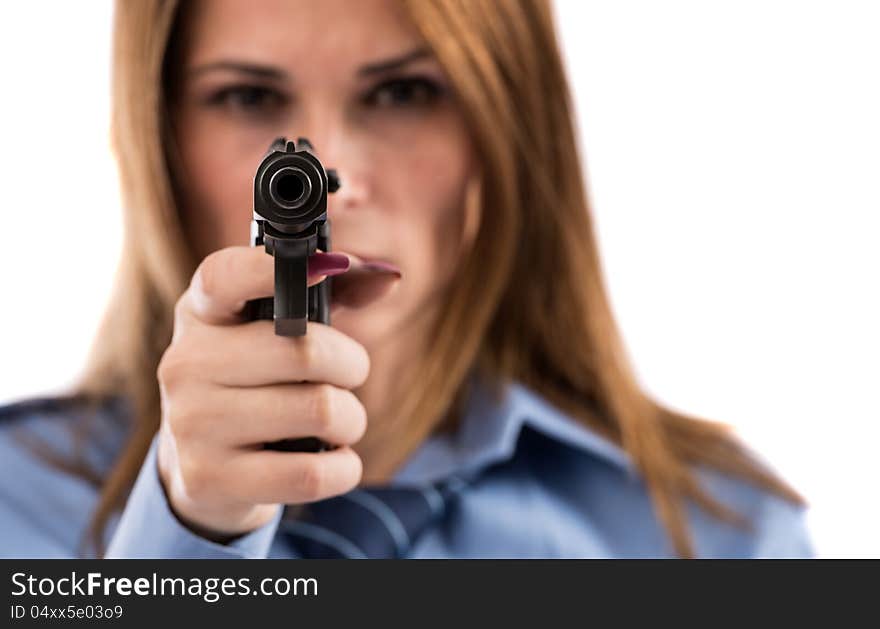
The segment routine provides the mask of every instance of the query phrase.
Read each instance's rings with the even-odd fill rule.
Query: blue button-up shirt
[[[389,482],[398,486],[420,485],[455,475],[470,478],[453,511],[416,540],[408,556],[415,558],[551,558],[674,557],[669,538],[655,516],[645,485],[625,451],[558,409],[533,391],[513,381],[498,404],[481,388],[474,389],[457,432],[428,437]],[[44,463],[28,446],[35,437],[67,455],[75,450],[67,425],[73,416],[33,403],[0,412],[0,504],[0,557],[73,557],[99,495],[93,483]],[[268,524],[225,545],[203,539],[181,524],[171,511],[157,474],[155,438],[122,513],[110,520],[106,534],[109,558],[299,558],[297,551],[284,533],[286,519],[282,511]],[[702,467],[694,470],[710,494],[752,521],[749,531],[721,521],[689,503],[687,513],[698,557],[813,557],[802,508],[739,480]],[[98,415],[83,453],[95,469],[106,472],[127,436],[127,424],[112,408]]]

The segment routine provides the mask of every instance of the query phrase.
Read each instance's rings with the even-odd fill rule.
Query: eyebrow
[[[397,57],[364,65],[356,72],[360,76],[366,76],[385,72],[397,69],[419,59],[425,58],[431,55],[430,49],[426,47],[420,47]]]
[[[192,77],[211,72],[218,71],[226,71],[252,75],[259,78],[276,80],[280,80],[286,78],[286,73],[282,70],[274,66],[270,66],[231,60],[220,60],[198,66],[190,70],[187,74]]]
[[[289,77],[280,67],[233,60],[220,60],[196,66],[187,73],[192,78],[209,72],[224,71],[250,75],[254,77],[269,80],[281,81]],[[389,59],[371,63],[363,66],[357,71],[357,76],[368,76],[382,73],[397,69],[419,59],[428,57],[432,54],[427,47],[421,47],[406,53]]]

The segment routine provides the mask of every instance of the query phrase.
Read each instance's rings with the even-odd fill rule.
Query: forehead
[[[419,44],[423,40],[396,0],[193,0],[184,15],[184,61],[189,64],[197,64],[215,60],[220,57],[233,57],[265,62],[284,67],[304,69],[318,64],[323,70],[347,71],[349,67],[394,55]]]

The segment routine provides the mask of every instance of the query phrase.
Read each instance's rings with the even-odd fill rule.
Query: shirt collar
[[[508,460],[515,454],[519,436],[524,427],[529,427],[559,442],[573,447],[629,473],[634,473],[634,466],[628,454],[619,446],[554,406],[545,398],[516,380],[504,382],[500,401],[496,402],[487,388],[475,379],[458,430],[453,434],[435,434],[425,441],[392,479],[393,485],[418,485],[434,482],[449,476],[472,477],[491,464]]]

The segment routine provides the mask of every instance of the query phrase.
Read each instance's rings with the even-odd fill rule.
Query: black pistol
[[[251,246],[265,246],[266,252],[274,257],[274,297],[248,301],[244,314],[249,320],[263,319],[274,320],[275,334],[283,336],[302,336],[306,334],[306,322],[310,320],[330,325],[330,276],[315,286],[308,287],[308,257],[319,249],[325,252],[330,251],[330,226],[327,214],[327,195],[340,189],[340,181],[334,169],[326,170],[314,154],[312,146],[306,138],[298,138],[295,142],[279,136],[272,144],[257,169],[254,179],[254,208],[251,229]],[[332,447],[315,437],[297,438],[266,444],[267,449],[318,452]]]

